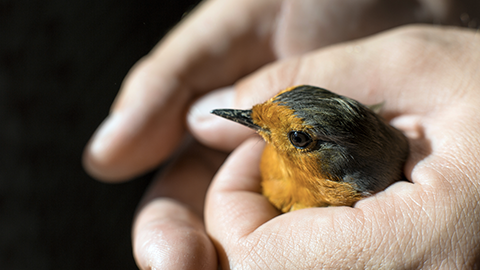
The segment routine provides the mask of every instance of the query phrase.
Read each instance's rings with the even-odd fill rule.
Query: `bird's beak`
[[[216,109],[212,111],[211,112],[211,113],[238,123],[253,129],[257,132],[260,128],[261,127],[255,124],[254,124],[251,116],[252,110],[247,110],[225,109]]]

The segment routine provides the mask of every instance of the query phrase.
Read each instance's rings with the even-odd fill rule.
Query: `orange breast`
[[[304,208],[313,207],[317,207],[347,205],[352,205],[362,197],[348,183],[330,180],[334,178],[322,174],[318,164],[318,160],[313,153],[309,155],[302,155],[299,159],[288,157],[268,143],[263,153],[260,166],[262,179],[262,189],[263,193],[275,207],[283,212],[287,212]]]

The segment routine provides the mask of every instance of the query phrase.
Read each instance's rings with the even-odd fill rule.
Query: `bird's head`
[[[244,125],[255,130],[270,144],[289,159],[300,162],[307,160],[315,160],[317,168],[321,168],[325,174],[332,176],[338,181],[349,181],[353,179],[369,178],[356,183],[359,191],[368,192],[386,187],[378,187],[378,183],[382,183],[381,179],[374,179],[388,176],[392,169],[388,163],[398,163],[396,159],[405,159],[408,152],[408,145],[405,137],[397,130],[387,124],[376,114],[368,108],[355,100],[341,96],[321,88],[305,85],[286,89],[264,103],[256,105],[250,110],[237,110],[223,109],[211,111],[212,113]],[[399,168],[392,171],[398,174]]]

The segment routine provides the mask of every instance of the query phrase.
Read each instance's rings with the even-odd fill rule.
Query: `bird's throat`
[[[335,205],[352,205],[362,197],[349,185],[343,182],[333,181],[327,176],[321,174],[322,170],[319,166],[315,156],[305,156],[301,159],[292,158],[281,152],[272,145],[267,143],[263,153],[260,165],[262,180],[262,191],[264,196],[278,209],[283,212],[287,212],[304,208],[313,207],[321,207]]]

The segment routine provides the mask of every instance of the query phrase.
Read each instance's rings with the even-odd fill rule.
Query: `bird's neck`
[[[323,170],[316,156],[312,153],[311,155],[307,154],[297,155],[288,153],[288,152],[279,150],[271,144],[267,143],[262,156],[261,166],[262,176],[263,180],[270,179],[281,180],[283,184],[288,186],[292,185],[292,188],[297,187],[306,187],[318,185],[318,179],[324,179],[328,178],[323,172]]]

